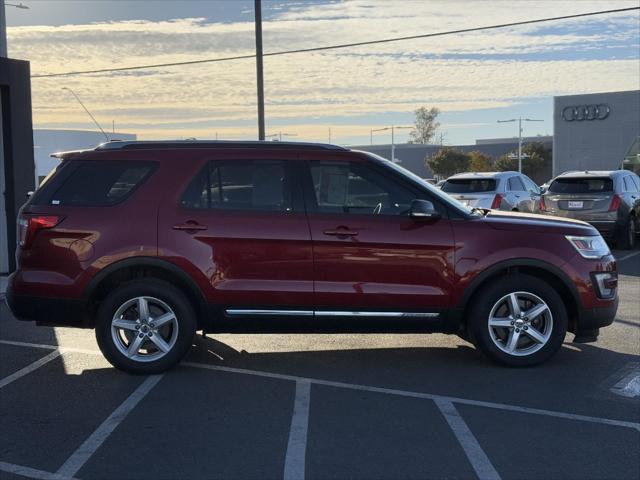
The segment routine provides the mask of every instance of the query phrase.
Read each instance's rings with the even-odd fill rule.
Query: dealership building
[[[638,139],[640,135],[640,90],[612,92],[578,95],[558,96],[554,98],[553,175],[570,170],[612,170],[624,168],[640,172],[640,158],[638,154]]]

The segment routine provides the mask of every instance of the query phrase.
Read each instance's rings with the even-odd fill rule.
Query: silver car
[[[623,170],[615,171],[578,171],[566,172],[554,178],[542,198],[541,212],[545,214],[582,220],[590,223],[606,238],[615,240],[619,248],[626,249],[634,248],[640,228],[640,178],[634,172]]]
[[[529,212],[539,212],[539,203],[541,194],[540,189],[528,176],[514,171],[504,172],[478,172],[458,174],[448,178],[442,186],[442,190],[466,205],[471,207]]]

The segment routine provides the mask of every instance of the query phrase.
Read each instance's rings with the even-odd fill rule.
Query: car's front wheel
[[[169,283],[154,279],[146,279],[127,282],[114,290],[102,301],[98,309],[96,320],[96,338],[101,351],[110,363],[121,370],[138,374],[154,374],[167,370],[179,362],[190,348],[196,328],[196,318],[189,301],[181,291]]]
[[[565,338],[568,323],[566,309],[560,296],[551,286],[538,278],[522,274],[516,274],[493,280],[476,295],[468,313],[467,324],[469,335],[476,347],[492,359],[508,366],[529,366],[542,363],[556,353]]]

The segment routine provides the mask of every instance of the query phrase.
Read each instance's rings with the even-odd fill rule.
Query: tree
[[[468,154],[470,159],[469,166],[469,170],[475,172],[485,172],[492,171],[493,167],[492,166],[493,162],[491,157],[479,151],[473,151]]]
[[[522,170],[524,174],[531,176],[547,167],[551,161],[551,150],[545,148],[544,144],[540,142],[532,142],[524,145],[522,149]],[[513,151],[499,158],[495,163],[495,169],[501,171],[518,170],[518,164],[517,151]]]
[[[441,111],[435,107],[430,108],[422,107],[415,110],[415,127],[410,133],[410,138],[409,143],[420,144],[430,144],[435,137],[436,132],[440,125],[436,120]]]
[[[426,160],[427,165],[433,173],[439,176],[447,177],[457,173],[463,172],[468,170],[470,161],[470,157],[465,153],[454,148],[448,147],[443,147],[434,155]]]

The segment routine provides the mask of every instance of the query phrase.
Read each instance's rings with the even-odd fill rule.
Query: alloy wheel
[[[165,356],[175,345],[178,334],[178,319],[175,313],[165,302],[153,297],[142,296],[128,300],[121,305],[113,316],[111,322],[111,336],[118,351],[129,359],[140,362],[148,362],[155,361]]]
[[[529,292],[518,291],[510,293],[502,297],[494,304],[488,319],[488,327],[491,339],[498,348],[509,355],[520,356],[530,355],[540,350],[549,342],[553,329],[553,317],[549,306],[539,297]]]

